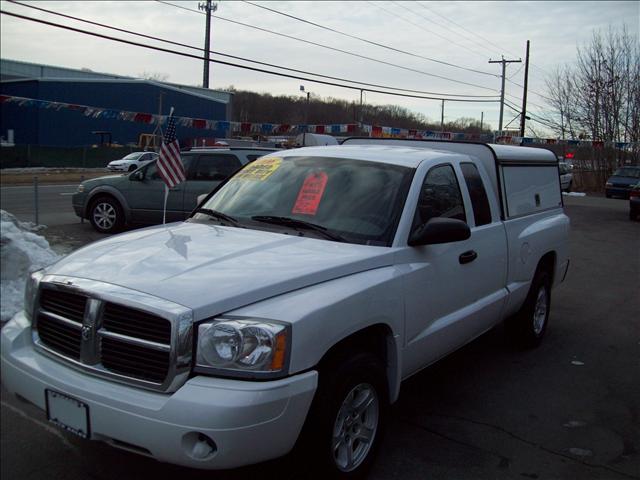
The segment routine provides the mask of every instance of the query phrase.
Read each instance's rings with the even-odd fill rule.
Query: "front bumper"
[[[24,398],[45,411],[45,389],[51,389],[88,404],[91,439],[104,441],[117,447],[148,455],[160,461],[202,469],[232,468],[263,461],[284,455],[293,447],[304,422],[317,386],[317,371],[311,371],[276,381],[252,382],[199,376],[190,379],[177,391],[171,394],[158,393],[109,382],[72,369],[34,350],[31,338],[31,329],[23,313],[18,313],[1,331],[1,358],[2,380],[7,390]],[[216,450],[202,458],[198,452],[202,451],[201,434],[215,442]]]
[[[617,196],[625,198],[629,198],[629,194],[631,190],[632,186],[619,186],[613,185],[615,186],[609,186],[605,188],[605,194],[609,196]]]

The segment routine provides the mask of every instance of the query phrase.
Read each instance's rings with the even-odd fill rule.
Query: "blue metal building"
[[[0,94],[89,106],[98,108],[157,114],[162,103],[162,114],[167,115],[171,106],[175,107],[175,116],[221,121],[229,120],[231,113],[231,93],[153,81],[27,63],[3,59],[0,86]],[[91,132],[109,132],[112,142],[123,145],[138,143],[140,134],[153,134],[156,125],[115,119],[93,118],[69,109],[56,110],[24,106],[4,102],[0,108],[0,134],[5,135],[8,130],[13,130],[14,143],[48,146],[86,146],[100,143],[100,135]],[[224,137],[225,131],[197,129],[178,126],[177,133],[179,139],[210,137]],[[52,75],[43,78],[38,75]]]

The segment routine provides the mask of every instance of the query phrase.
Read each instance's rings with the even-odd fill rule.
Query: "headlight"
[[[290,342],[290,326],[282,323],[253,319],[220,319],[200,324],[197,331],[196,372],[246,377],[264,378],[279,376],[286,374]]]
[[[81,193],[84,192],[85,188],[86,187],[82,184],[80,184],[77,189],[77,193]]]
[[[40,281],[44,275],[44,270],[39,270],[30,274],[27,279],[25,286],[24,299],[24,309],[26,317],[31,321],[33,321],[33,317],[36,300]]]
[[[606,186],[609,187],[613,186],[613,184],[609,182],[606,182]]]

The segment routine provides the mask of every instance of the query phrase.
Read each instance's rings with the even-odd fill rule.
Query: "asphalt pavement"
[[[565,197],[566,210],[571,219],[571,266],[566,282],[553,291],[550,322],[545,341],[535,350],[520,351],[509,345],[500,326],[457,352],[404,382],[399,400],[393,407],[387,433],[369,479],[640,479],[640,223],[628,221],[628,201],[591,197]],[[1,390],[1,477],[8,479],[124,480],[141,478],[220,479],[309,479],[314,466],[302,464],[295,455],[252,467],[222,472],[204,472],[167,465],[96,442],[86,442],[61,432],[46,422],[44,413]],[[76,219],[70,224],[50,227],[43,232],[56,248],[67,251],[102,237]]]
[[[49,226],[65,225],[74,223],[79,221],[72,208],[71,197],[77,189],[78,184],[71,184],[67,185],[37,185],[38,223]],[[2,209],[13,214],[21,221],[36,222],[36,197],[34,184],[27,186],[1,186],[0,191],[0,204]]]

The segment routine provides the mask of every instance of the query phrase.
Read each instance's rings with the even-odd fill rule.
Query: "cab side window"
[[[466,216],[462,197],[457,179],[454,171],[452,165],[440,165],[431,169],[426,176],[422,186],[415,214],[412,229],[420,225],[435,217],[440,217],[456,219],[466,221]]]
[[[475,225],[479,226],[491,223],[491,213],[487,194],[478,170],[475,164],[469,163],[462,163],[461,168],[471,200],[474,215]]]
[[[226,179],[242,166],[239,160],[235,155],[223,154],[217,154],[213,155],[202,155],[200,156],[192,173],[192,179],[198,181],[221,181]]]

